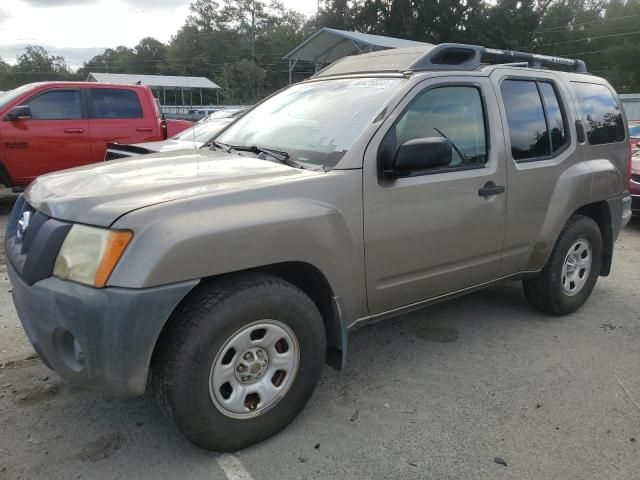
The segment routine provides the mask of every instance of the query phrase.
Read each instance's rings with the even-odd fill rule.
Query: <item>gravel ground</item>
[[[190,445],[163,418],[150,395],[135,399],[110,399],[66,385],[34,358],[16,319],[4,270],[0,275],[0,479],[130,478],[259,479],[337,478],[540,479],[637,479],[640,463],[640,301],[637,293],[640,263],[640,221],[634,220],[619,239],[611,277],[601,278],[589,302],[578,312],[566,318],[549,317],[532,310],[526,303],[518,283],[510,283],[438,305],[406,317],[362,329],[351,336],[348,368],[340,373],[327,368],[309,405],[292,425],[272,439],[230,457],[209,453]],[[4,223],[13,196],[0,194],[0,212]]]

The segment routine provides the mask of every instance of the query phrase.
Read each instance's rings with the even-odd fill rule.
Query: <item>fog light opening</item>
[[[79,372],[84,369],[86,360],[85,353],[83,350],[81,345],[71,332],[62,328],[58,328],[54,333],[54,343],[62,361],[66,367],[75,372]]]

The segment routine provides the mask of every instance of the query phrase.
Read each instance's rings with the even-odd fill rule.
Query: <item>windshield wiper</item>
[[[231,147],[228,145],[220,142],[214,141],[212,141],[207,144],[216,147],[214,148],[220,149],[228,153],[229,151],[230,153]]]
[[[443,137],[451,144],[453,148],[460,157],[463,162],[466,158],[466,157],[450,138],[445,135],[442,131],[435,127],[432,128]]]
[[[284,151],[276,150],[256,145],[247,146],[239,145],[232,145],[228,146],[230,150],[245,151],[257,154],[263,153],[286,165],[296,168],[302,169],[306,168],[304,165],[292,159],[291,158],[288,152]]]

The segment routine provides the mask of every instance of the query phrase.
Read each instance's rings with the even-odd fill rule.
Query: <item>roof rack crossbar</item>
[[[410,70],[440,70],[444,69],[455,70],[473,70],[479,67],[482,63],[499,64],[526,63],[530,68],[555,67],[563,67],[570,68],[577,73],[587,73],[586,65],[582,60],[536,54],[532,53],[488,48],[482,46],[453,43],[443,43],[433,48],[411,65]]]

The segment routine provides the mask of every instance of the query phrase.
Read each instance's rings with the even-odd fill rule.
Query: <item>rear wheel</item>
[[[523,281],[524,293],[530,303],[536,308],[544,312],[559,315],[568,314],[578,309],[589,297],[595,285],[601,269],[602,259],[602,237],[599,227],[591,218],[580,215],[573,215],[563,229],[548,261],[544,268],[536,277]]]
[[[159,403],[164,412],[190,441],[203,448],[216,451],[234,451],[265,439],[281,430],[301,411],[312,393],[322,370],[326,348],[324,324],[315,304],[298,288],[278,278],[262,274],[242,274],[209,284],[194,292],[178,309],[160,340],[153,364],[154,386]]]

